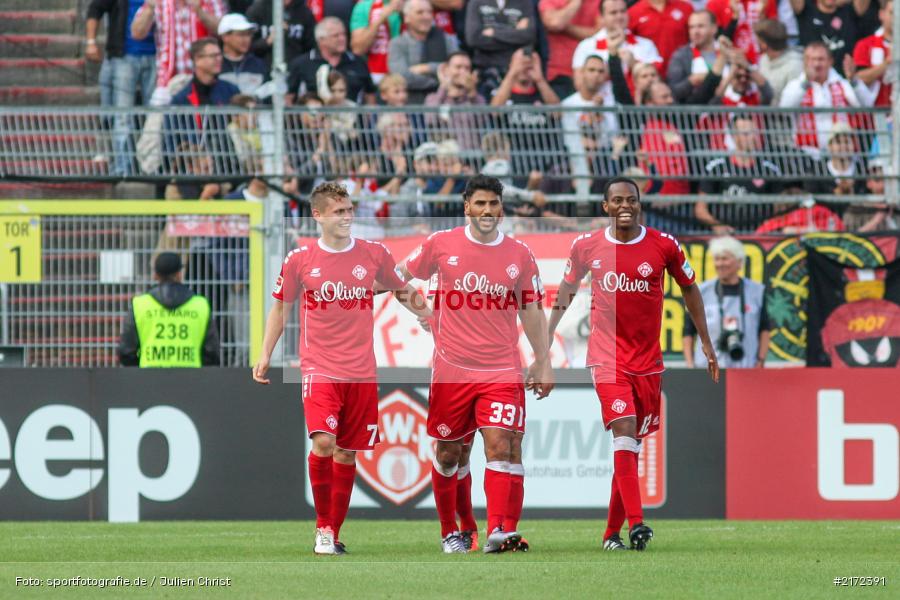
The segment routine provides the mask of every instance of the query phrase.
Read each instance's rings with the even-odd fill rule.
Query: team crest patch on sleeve
[[[394,271],[396,275],[401,281],[405,281],[404,273],[403,272],[400,266],[399,265],[395,267]]]
[[[532,288],[537,291],[542,295],[545,293],[543,284],[540,276],[536,274],[532,278]]]
[[[694,276],[694,271],[686,258],[682,266],[682,269],[686,277],[691,278]]]
[[[274,289],[274,293],[276,293],[276,294],[281,292],[283,288],[283,278],[282,276],[278,276],[275,283]]]
[[[514,264],[510,264],[506,269],[508,276],[512,279],[516,279],[519,275],[519,268]]]
[[[568,276],[571,272],[573,267],[571,258],[568,258],[566,264],[564,274]]]

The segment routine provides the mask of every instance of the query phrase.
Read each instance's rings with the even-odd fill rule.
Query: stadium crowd
[[[87,12],[87,57],[102,62],[100,81],[104,106],[130,107],[139,101],[152,106],[233,106],[237,117],[166,117],[148,141],[125,116],[115,120],[113,171],[121,176],[167,172],[210,177],[210,184],[174,180],[165,197],[212,199],[231,193],[221,175],[263,171],[260,126],[253,108],[284,92],[287,105],[306,109],[287,113],[288,192],[300,199],[327,176],[338,173],[359,204],[360,216],[426,218],[455,213],[456,208],[424,201],[392,203],[391,198],[460,193],[466,176],[479,172],[499,177],[507,187],[507,210],[520,216],[546,216],[562,229],[572,226],[571,218],[596,216],[597,203],[548,203],[547,195],[577,193],[582,200],[599,191],[608,179],[624,173],[642,182],[645,192],[666,195],[802,194],[815,196],[884,194],[884,177],[891,174],[875,129],[884,130],[886,115],[835,113],[760,114],[742,107],[824,108],[889,107],[893,1],[861,0],[365,0],[283,0],[287,91],[271,83],[273,0],[228,3],[224,0],[91,0]],[[674,232],[789,232],[808,228],[871,231],[898,227],[892,208],[883,204],[820,203],[794,211],[795,204],[693,202],[648,205],[647,223]],[[596,112],[591,107],[659,107],[647,112]],[[729,111],[677,110],[678,105],[729,107]],[[97,45],[99,22],[107,17],[105,49]],[[290,202],[294,216],[304,214],[302,203]],[[382,111],[363,110],[362,105],[382,106]],[[258,195],[261,181],[248,184]]]

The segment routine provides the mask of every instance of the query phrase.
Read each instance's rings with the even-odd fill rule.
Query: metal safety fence
[[[261,340],[263,320],[261,206],[252,203],[144,202],[81,201],[39,202],[0,202],[0,263],[0,346],[24,349],[26,365],[53,367],[118,365],[117,348],[125,314],[131,310],[131,299],[155,286],[151,260],[162,250],[179,253],[185,266],[184,281],[192,290],[208,298],[221,344],[220,366],[249,366]]]
[[[321,178],[352,178],[397,195],[400,180],[422,176],[461,179],[474,172],[489,171],[526,187],[529,183],[547,193],[585,197],[616,174],[644,175],[663,194],[711,193],[727,194],[728,187],[701,184],[723,182],[722,160],[736,160],[732,177],[763,179],[771,186],[760,186],[759,193],[779,193],[787,186],[804,182],[865,181],[873,168],[881,169],[877,176],[892,178],[891,133],[887,109],[795,109],[707,106],[650,107],[602,106],[454,106],[393,108],[382,106],[324,107],[311,105],[291,108],[284,113],[284,137],[279,143],[272,108],[168,107],[164,109],[0,108],[0,178],[35,180],[197,180],[293,174],[306,183]],[[276,156],[284,156],[284,165],[276,165]]]

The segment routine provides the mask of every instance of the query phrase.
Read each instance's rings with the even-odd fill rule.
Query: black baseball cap
[[[183,267],[180,255],[176,253],[168,252],[163,252],[158,255],[154,264],[154,269],[156,274],[163,277],[173,275],[181,271]]]

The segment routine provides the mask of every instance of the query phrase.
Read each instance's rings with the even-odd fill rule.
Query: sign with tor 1
[[[900,519],[900,405],[897,401],[897,371],[893,369],[864,369],[824,368],[767,371],[764,378],[756,370],[730,370],[727,379],[726,440],[726,514],[728,518],[749,519]]]

